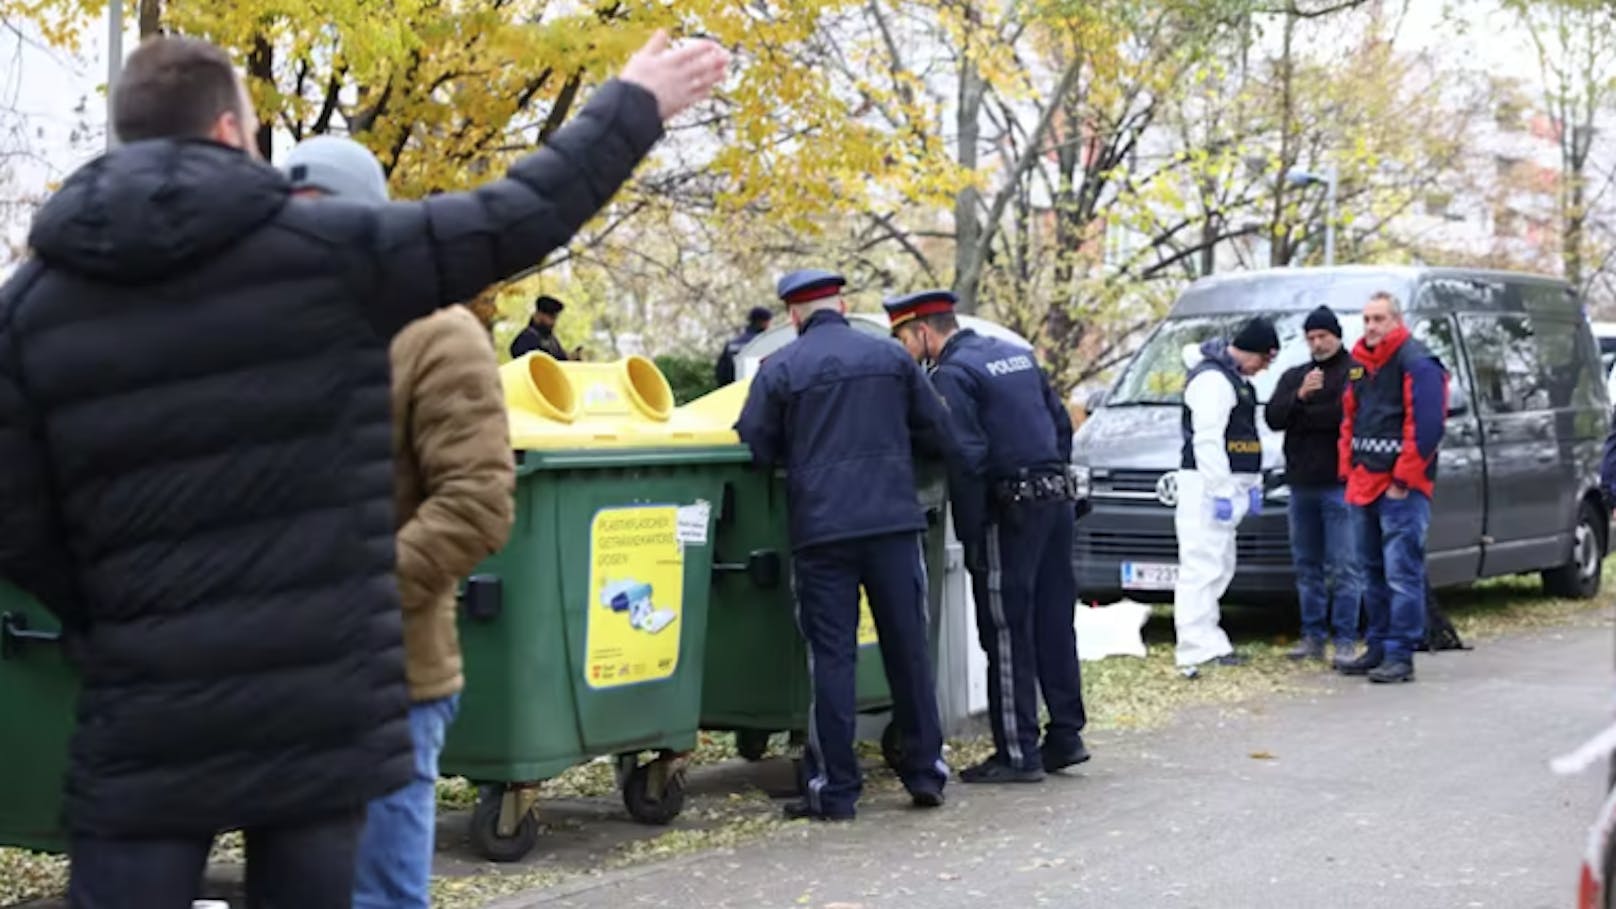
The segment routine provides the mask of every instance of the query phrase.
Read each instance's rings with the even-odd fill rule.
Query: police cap
[[[552,315],[558,315],[565,309],[564,305],[560,300],[548,295],[541,295],[534,301],[534,308],[536,312]]]
[[[789,273],[778,280],[777,293],[780,299],[788,305],[806,303],[834,296],[839,293],[846,283],[842,276],[832,272],[818,269],[806,269]]]
[[[940,289],[933,289],[905,295],[887,298],[883,303],[893,329],[915,318],[942,313],[952,313],[957,303],[957,296],[951,291]]]

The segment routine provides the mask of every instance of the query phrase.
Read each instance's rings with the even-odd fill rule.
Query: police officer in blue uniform
[[[966,783],[1038,782],[1046,775],[1090,759],[1081,735],[1086,722],[1074,624],[1077,591],[1072,562],[1075,509],[1068,471],[1072,434],[1071,418],[1030,352],[958,327],[953,293],[936,290],[890,299],[885,304],[894,333],[915,359],[935,363],[932,379],[949,406],[959,455],[949,469],[956,531],[964,545],[972,578],[980,638],[988,656],[989,709],[996,751],[988,760],[959,774]],[[1040,745],[1038,701],[1040,688],[1051,718]]]
[[[734,382],[737,376],[736,357],[750,342],[768,330],[772,321],[772,312],[767,308],[758,305],[749,311],[746,328],[727,343],[720,355],[715,366],[715,377],[718,385],[722,386]]]
[[[863,783],[854,745],[856,717],[855,676],[860,585],[868,595],[894,703],[894,722],[904,735],[904,763],[898,773],[917,807],[940,807],[949,770],[942,759],[942,734],[928,645],[927,580],[921,538],[927,522],[917,497],[913,461],[916,453],[942,457],[949,442],[946,409],[927,378],[896,344],[858,332],[846,321],[841,275],[811,269],[784,276],[777,287],[800,337],[763,362],[735,428],[751,449],[758,468],[785,467],[798,625],[807,645],[812,686],[804,800],[785,809],[787,818],[852,820]]]

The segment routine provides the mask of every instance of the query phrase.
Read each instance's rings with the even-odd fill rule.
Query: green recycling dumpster
[[[725,468],[748,459],[744,447],[727,445],[662,449],[527,451],[517,473],[516,522],[509,544],[464,583],[459,628],[466,678],[459,714],[448,735],[440,770],[478,783],[482,792],[472,819],[472,842],[479,853],[493,861],[514,861],[532,849],[537,837],[537,784],[596,756],[616,756],[625,805],[637,821],[666,824],[683,805],[683,757],[695,748],[698,734],[712,560],[711,532],[724,496]],[[642,765],[638,757],[649,750],[658,757]]]
[[[62,814],[62,797],[78,688],[77,677],[61,648],[57,620],[34,600],[0,582],[0,767],[0,844],[47,852],[65,852],[67,843]]]
[[[515,525],[507,546],[463,583],[458,621],[466,685],[439,764],[441,773],[466,777],[482,790],[470,824],[472,845],[490,861],[515,861],[535,846],[538,826],[534,811],[540,782],[596,757],[615,757],[625,806],[635,819],[656,825],[670,822],[683,808],[685,758],[697,745],[712,568],[712,535],[732,472],[750,457],[728,426],[713,427],[676,418],[667,381],[649,360],[633,356],[611,364],[559,364],[542,355],[529,355],[501,368],[514,445],[519,451]]]
[[[716,535],[715,564],[701,711],[703,729],[735,731],[738,751],[747,760],[761,759],[773,732],[800,732],[806,729],[811,692],[804,644],[796,627],[792,591],[788,580],[790,549],[784,473],[736,472],[730,479],[730,496]],[[935,667],[943,582],[946,488],[941,466],[917,462],[918,495],[929,522],[923,543],[929,578],[930,647]],[[890,709],[892,700],[867,602],[861,600],[856,671],[858,709],[864,713]],[[901,735],[890,722],[882,736],[883,756],[894,767],[900,760]]]

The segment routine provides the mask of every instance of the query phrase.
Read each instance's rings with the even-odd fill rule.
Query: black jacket
[[[719,386],[731,384],[736,378],[736,358],[740,351],[753,340],[763,333],[761,329],[749,326],[727,343],[715,364],[715,379]]]
[[[946,406],[919,367],[897,343],[861,333],[836,312],[820,311],[807,320],[800,337],[767,359],[753,382],[736,428],[760,467],[783,466],[787,472],[790,535],[794,548],[884,534],[924,530],[927,524],[916,493],[914,455],[942,457],[949,442]]]
[[[1286,371],[1279,380],[1265,409],[1265,417],[1271,429],[1285,433],[1284,448],[1286,478],[1289,484],[1304,487],[1327,487],[1341,485],[1339,458],[1339,443],[1343,412],[1343,397],[1354,362],[1344,346],[1334,357],[1322,362],[1310,361]],[[1296,394],[1307,374],[1316,367],[1324,370],[1324,388],[1305,401],[1299,400]]]
[[[547,334],[542,333],[530,323],[514,338],[510,346],[510,354],[513,359],[518,358],[528,353],[536,351],[544,352],[557,361],[567,361],[569,357],[553,331]]]
[[[956,530],[962,541],[976,542],[984,534],[993,513],[990,494],[993,482],[1014,478],[1024,473],[1063,475],[1070,460],[1073,431],[1069,414],[1030,352],[966,329],[955,333],[941,350],[932,380],[948,405],[960,457],[950,476]]]
[[[387,340],[401,325],[536,264],[600,209],[661,134],[654,98],[639,88],[612,82],[543,150],[516,163],[507,177],[475,191],[375,209],[333,201],[294,201],[277,170],[207,141],[150,141],[127,145],[79,169],[38,215],[30,238],[37,255],[0,289],[0,576],[36,597],[62,619],[83,683],[67,787],[68,823],[75,833],[107,836],[204,834],[231,827],[281,824],[353,808],[406,783],[413,770],[396,580]]]

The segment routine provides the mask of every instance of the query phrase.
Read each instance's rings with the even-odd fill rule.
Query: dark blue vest
[[[1254,474],[1262,472],[1262,452],[1257,420],[1256,397],[1254,389],[1223,356],[1208,356],[1189,371],[1186,387],[1200,375],[1209,371],[1217,371],[1230,382],[1236,393],[1237,402],[1231,413],[1225,435],[1225,444],[1231,471],[1235,473]],[[1181,460],[1182,469],[1189,470],[1197,469],[1193,448],[1193,428],[1190,410],[1187,404],[1182,407],[1181,420],[1183,442]]]
[[[1409,418],[1406,407],[1406,378],[1408,366],[1421,359],[1436,359],[1429,349],[1413,338],[1407,338],[1389,361],[1376,372],[1356,364],[1348,374],[1355,402],[1351,458],[1351,466],[1361,466],[1372,473],[1391,473],[1403,450]],[[1432,458],[1427,472],[1431,479],[1435,479],[1436,459]]]

